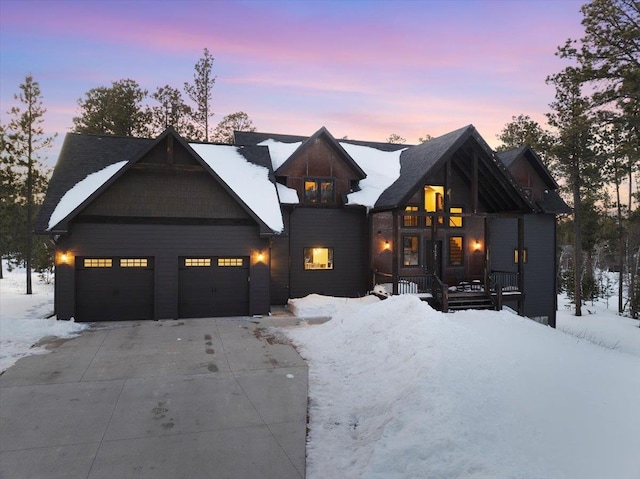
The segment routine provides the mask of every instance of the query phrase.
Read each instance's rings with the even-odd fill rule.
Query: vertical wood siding
[[[291,272],[290,297],[297,298],[313,293],[345,297],[357,297],[366,294],[368,282],[368,222],[364,208],[351,209],[297,208],[290,213],[290,256]],[[334,270],[304,270],[303,249],[307,247],[329,247],[334,249]]]

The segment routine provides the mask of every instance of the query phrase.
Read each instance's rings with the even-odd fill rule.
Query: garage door
[[[244,316],[249,314],[249,257],[179,257],[179,318],[234,316]]]
[[[120,257],[83,257],[76,259],[76,320],[81,321],[104,321],[154,319],[154,267],[153,258],[149,257],[126,258]]]

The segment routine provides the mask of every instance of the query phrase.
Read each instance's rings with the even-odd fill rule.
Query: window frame
[[[303,180],[303,205],[310,205],[320,206],[324,205],[336,205],[336,183],[335,178],[325,177],[305,177]],[[323,202],[323,195],[322,184],[325,183],[331,183],[331,194],[329,200]],[[311,200],[307,193],[307,188],[306,190],[307,183],[315,183],[315,188],[314,195],[315,200]]]
[[[303,271],[333,271],[335,267],[334,258],[334,248],[325,246],[316,246],[312,247],[303,247]],[[313,260],[313,251],[318,249],[327,250],[327,263],[328,267],[324,268],[312,267],[307,267],[309,265],[317,264],[312,262],[307,262],[307,257]],[[309,251],[309,254],[306,253]]]
[[[406,234],[402,236],[402,267],[407,268],[413,268],[420,267],[421,263],[420,259],[421,255],[421,246],[420,235]],[[415,259],[416,263],[414,264],[407,263],[406,259],[407,255],[406,240],[410,238],[414,238],[416,245],[415,254]]]
[[[451,210],[461,210],[454,213],[462,215],[464,212],[464,206],[449,206],[449,228],[455,229],[459,229],[464,227],[464,222],[462,216],[451,216],[454,212]],[[454,221],[458,221],[461,223],[458,225],[454,224]]]
[[[408,216],[402,215],[402,228],[417,228],[421,227],[421,220],[420,216]],[[404,211],[415,212],[420,212],[420,206],[416,204],[410,204],[405,207]],[[414,223],[416,224],[408,224],[408,221]]]
[[[464,235],[448,235],[447,252],[447,262],[448,266],[453,267],[457,267],[464,266],[465,260],[465,239]],[[453,262],[451,254],[452,250],[451,246],[452,242],[456,238],[460,238],[461,262]]]
[[[513,258],[514,264],[518,264],[519,262],[519,250],[518,248],[514,248],[514,253]],[[523,248],[523,264],[527,264],[528,262],[528,250],[527,248]]]

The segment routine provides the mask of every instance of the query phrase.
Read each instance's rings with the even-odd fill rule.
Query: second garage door
[[[179,318],[235,316],[245,316],[249,314],[249,257],[179,257]]]

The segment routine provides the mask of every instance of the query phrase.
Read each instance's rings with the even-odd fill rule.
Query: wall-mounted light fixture
[[[57,259],[56,263],[59,264],[70,264],[71,262],[72,256],[67,252],[58,252],[56,255],[56,259]]]
[[[259,262],[263,262],[265,258],[265,254],[261,251],[257,253],[257,261]]]
[[[473,251],[475,252],[479,252],[482,250],[482,246],[480,242],[477,240],[476,239],[473,243]]]
[[[389,250],[391,247],[389,240],[386,240],[384,244],[384,248],[385,250]]]

